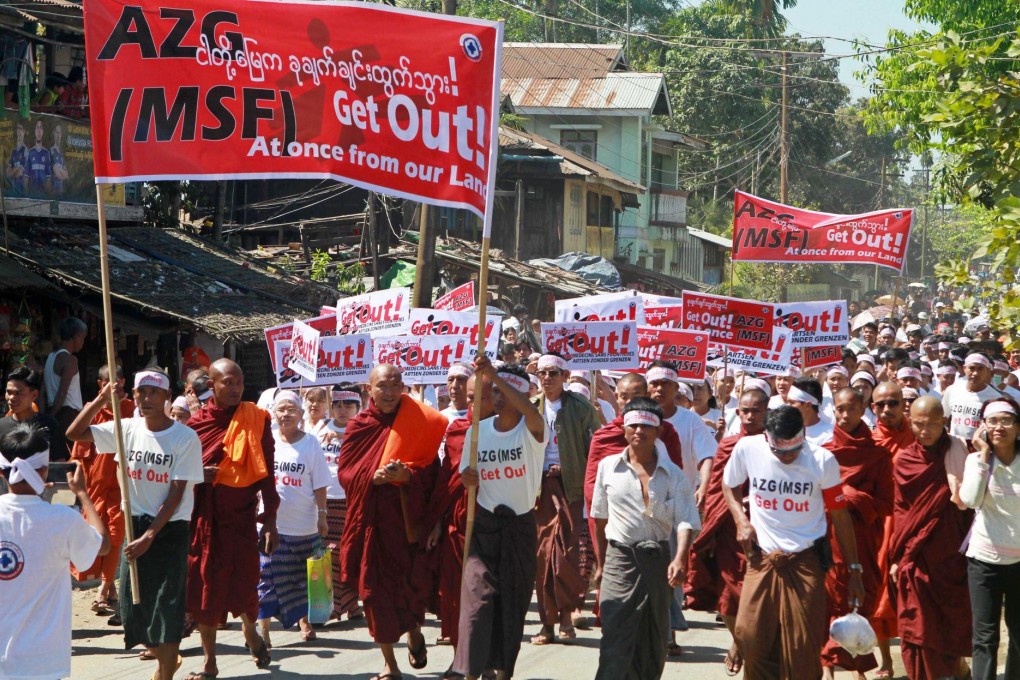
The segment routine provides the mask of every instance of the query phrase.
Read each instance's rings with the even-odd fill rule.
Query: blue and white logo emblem
[[[478,38],[471,34],[463,34],[460,39],[460,44],[465,54],[469,60],[476,62],[480,60],[482,56],[482,47]]]
[[[24,557],[22,551],[16,544],[3,540],[0,544],[0,581],[12,580],[20,575],[24,568]]]

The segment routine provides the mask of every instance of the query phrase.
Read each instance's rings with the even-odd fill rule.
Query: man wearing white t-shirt
[[[170,378],[157,369],[146,369],[135,374],[133,396],[141,416],[122,421],[131,512],[134,540],[124,547],[125,560],[121,566],[121,617],[123,621],[126,649],[142,644],[156,656],[161,680],[170,680],[176,670],[185,617],[185,593],[190,536],[190,521],[194,504],[194,485],[204,479],[200,441],[194,431],[169,417],[165,409],[171,395]],[[74,441],[94,442],[98,454],[119,454],[113,421],[89,426],[100,410],[110,402],[114,384],[108,382],[96,399],[85,406],[68,430],[67,437]],[[140,604],[133,604],[128,565],[129,560],[137,563]]]
[[[468,379],[473,375],[474,371],[471,367],[461,363],[455,363],[448,369],[447,382],[448,394],[450,405],[440,411],[451,422],[464,417],[467,413],[469,405],[466,388]]]
[[[744,677],[750,680],[798,680],[822,676],[820,652],[828,634],[825,582],[824,543],[827,530],[826,510],[831,517],[840,551],[850,567],[849,602],[863,602],[864,592],[857,555],[856,541],[841,484],[839,466],[832,454],[805,441],[802,413],[791,406],[783,406],[767,414],[765,434],[746,438],[737,443],[724,471],[723,493],[737,527],[737,538],[749,560],[737,614],[735,638],[744,660]],[[742,484],[749,483],[750,518],[744,513]]]
[[[822,447],[832,439],[834,425],[832,421],[823,417],[820,412],[822,397],[822,389],[820,383],[812,378],[798,378],[788,392],[787,399],[788,404],[795,408],[801,413],[805,428],[805,436],[808,442],[817,447]]]
[[[72,601],[68,578],[68,562],[80,570],[86,570],[97,557],[109,552],[109,534],[86,492],[83,468],[79,464],[74,473],[66,475],[68,486],[82,505],[85,519],[72,508],[47,503],[39,496],[44,490],[49,458],[48,439],[43,430],[33,424],[18,424],[0,440],[0,467],[11,491],[0,497],[0,599],[5,609],[0,621],[0,678],[65,678],[70,676],[71,662]]]
[[[993,367],[992,361],[982,352],[969,353],[964,362],[964,370],[965,381],[957,381],[943,394],[942,403],[950,434],[961,438],[965,441],[970,441],[980,424],[980,412],[984,403],[1000,396],[1000,392],[990,385]]]
[[[492,404],[495,417],[479,421],[477,469],[470,468],[467,457],[461,457],[461,478],[465,488],[478,488],[475,524],[463,574],[458,641],[452,670],[474,680],[487,671],[497,670],[497,678],[505,680],[513,676],[535,580],[538,547],[534,504],[542,483],[543,461],[551,431],[541,412],[528,399],[530,383],[524,371],[516,366],[504,366],[497,372],[485,356],[476,359],[476,373],[492,381]],[[464,439],[470,442],[470,428]]]

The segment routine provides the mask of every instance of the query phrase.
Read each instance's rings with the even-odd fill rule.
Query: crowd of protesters
[[[1010,635],[1005,677],[1020,678],[1016,638],[1020,633],[1020,463],[1016,459],[1020,422],[1020,351],[1008,352],[986,321],[952,312],[953,298],[940,294],[881,308],[851,302],[852,337],[836,364],[770,376],[717,368],[703,381],[684,383],[671,363],[655,361],[645,371],[606,375],[576,371],[556,352],[544,352],[523,310],[505,323],[499,358],[451,366],[445,386],[409,387],[395,365],[375,365],[368,383],[292,390],[269,387],[256,404],[243,400],[246,380],[238,364],[223,358],[189,374],[179,397],[167,373],[150,367],[125,379],[119,367],[99,369],[98,397],[84,403],[75,353],[81,349],[86,327],[69,318],[41,374],[21,366],[6,376],[7,417],[0,419],[0,465],[9,490],[0,500],[0,677],[62,678],[70,676],[71,593],[66,576],[101,582],[91,609],[124,629],[125,647],[154,662],[153,678],[171,680],[181,667],[180,641],[197,631],[205,658],[186,680],[212,680],[218,676],[216,632],[231,618],[240,618],[248,653],[259,670],[272,667],[272,628],[298,626],[305,641],[318,635],[309,618],[306,560],[328,548],[333,554],[333,618],[363,619],[381,652],[379,680],[403,677],[395,646],[405,637],[410,668],[427,668],[426,615],[440,618],[439,641],[456,649],[443,678],[501,678],[542,673],[516,665],[521,645],[570,644],[578,627],[602,627],[596,679],[659,678],[669,656],[683,656],[684,609],[716,613],[733,638],[723,661],[727,674],[762,680],[805,680],[851,671],[858,678],[892,678],[895,639],[910,680],[995,678],[1003,610]],[[854,656],[829,636],[831,622],[854,611],[867,618],[878,642],[876,652]],[[65,482],[81,511],[48,504],[48,467],[71,458]],[[122,511],[113,404],[121,417],[131,514]],[[525,616],[535,599],[541,626],[526,638]],[[470,544],[466,540],[469,490],[477,498]]]

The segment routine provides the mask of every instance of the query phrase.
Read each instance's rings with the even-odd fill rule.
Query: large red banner
[[[170,179],[331,178],[388,194],[439,205],[468,209],[483,217],[490,209],[495,167],[502,23],[396,9],[382,4],[246,0],[189,0],[167,4],[156,0],[84,0],[84,10],[96,181],[100,183]]]
[[[676,364],[679,380],[694,382],[705,379],[709,345],[709,337],[706,333],[649,326],[639,326],[637,330],[640,366],[641,370],[646,370],[653,361],[660,360]]]
[[[713,342],[732,347],[751,349],[769,350],[773,349],[774,305],[769,303],[687,291],[683,291],[683,328],[690,330],[695,330],[708,333]]]
[[[732,261],[792,263],[841,263],[872,264],[902,271],[905,265],[912,223],[912,210],[899,208],[854,215],[841,215],[804,210],[766,200],[737,190],[735,196]]]

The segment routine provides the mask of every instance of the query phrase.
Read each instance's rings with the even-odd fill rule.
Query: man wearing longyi
[[[201,443],[205,482],[196,486],[188,570],[187,609],[198,625],[205,659],[203,670],[188,675],[186,680],[209,680],[219,675],[216,660],[216,630],[230,614],[241,618],[245,641],[259,669],[269,668],[270,651],[254,627],[258,612],[259,551],[269,555],[278,545],[276,515],[280,501],[273,476],[275,447],[268,414],[253,403],[242,401],[244,377],[240,367],[230,359],[219,359],[209,367],[214,398],[187,422],[198,435]],[[256,517],[260,495],[264,512]],[[263,526],[257,533],[257,522]]]
[[[424,541],[431,527],[423,527],[426,503],[438,473],[437,453],[449,420],[439,412],[403,394],[403,379],[399,368],[389,364],[378,364],[370,374],[370,404],[349,421],[338,464],[338,478],[348,497],[348,513],[340,544],[340,576],[343,583],[359,591],[370,632],[382,651],[385,669],[374,680],[402,678],[393,647],[406,632],[408,639],[408,661],[414,669],[423,669],[427,663],[425,640],[421,632],[429,590],[413,585],[414,559],[419,541]]]

